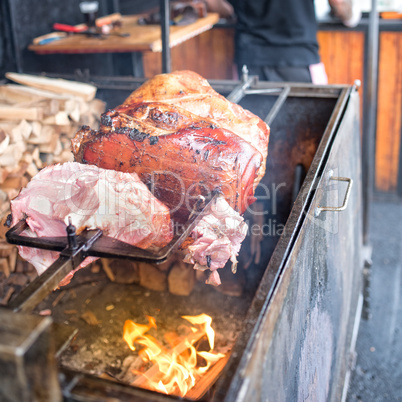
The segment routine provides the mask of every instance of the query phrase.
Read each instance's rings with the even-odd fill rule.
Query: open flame
[[[142,346],[138,353],[144,362],[151,363],[151,368],[144,372],[135,372],[138,376],[131,385],[138,386],[168,394],[184,396],[209,369],[214,364],[226,355],[214,351],[214,343],[215,333],[211,326],[212,318],[204,313],[196,316],[181,316],[186,320],[191,323],[191,327],[186,327],[188,333],[184,336],[180,336],[176,333],[167,333],[164,337],[168,346],[165,346],[152,336],[146,333],[153,328],[157,328],[154,317],[148,316],[148,325],[138,324],[130,320],[125,321],[123,338],[133,351],[137,349],[134,344]],[[196,343],[206,336],[210,351],[199,351]]]

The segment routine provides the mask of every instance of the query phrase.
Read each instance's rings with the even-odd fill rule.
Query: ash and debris
[[[18,256],[15,265],[14,271],[7,274],[0,270],[0,306],[6,307],[10,300],[17,295],[30,283],[38,276],[35,269],[32,265],[21,259]]]
[[[158,331],[158,340],[162,340],[164,333],[176,330],[184,325],[191,325],[180,316],[205,313],[213,317],[212,326],[216,333],[215,340],[215,350],[227,351],[233,344],[237,334],[241,331],[250,301],[246,299],[251,296],[234,297],[222,294],[211,287],[198,282],[190,296],[179,296],[164,292],[159,292],[145,289],[135,284],[120,284],[109,280],[103,270],[82,269],[76,273],[70,284],[54,292],[36,308],[37,313],[49,312],[55,322],[70,325],[79,330],[67,349],[60,355],[59,362],[65,368],[100,376],[106,374],[116,379],[129,378],[125,373],[138,356],[137,352],[131,351],[123,339],[123,326],[127,319],[143,324],[148,324],[147,315],[155,318]]]

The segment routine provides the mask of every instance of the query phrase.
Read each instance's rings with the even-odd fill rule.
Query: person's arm
[[[233,8],[231,4],[225,0],[205,0],[205,2],[207,6],[207,10],[213,12],[219,13],[220,17],[225,18],[230,18],[234,16],[234,12]]]
[[[327,0],[330,6],[333,14],[341,20],[345,26],[352,27],[356,26],[359,22],[361,17],[361,11],[359,3],[359,0]]]

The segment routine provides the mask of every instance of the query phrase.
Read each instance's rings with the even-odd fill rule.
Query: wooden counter
[[[158,25],[139,25],[137,22],[140,16],[123,16],[122,22],[121,32],[131,34],[127,37],[122,37],[113,35],[103,38],[93,37],[82,34],[76,34],[42,45],[36,45],[32,44],[28,48],[38,54],[52,54],[61,53],[65,54],[90,53],[119,53],[144,52],[148,51],[155,52],[162,52],[161,27]],[[213,13],[209,13],[206,17],[200,18],[192,24],[180,26],[176,25],[170,27],[170,47],[173,47],[194,37],[210,29],[218,22],[219,18],[218,14]]]
[[[234,64],[234,30],[223,27],[221,28],[214,27],[214,28],[192,38],[179,46],[175,47],[171,50],[171,59],[172,71],[187,69],[198,73],[208,79],[228,79],[232,80],[237,78],[235,73]],[[152,52],[147,52],[143,54],[144,77],[150,78],[157,74],[161,73],[162,69],[161,58],[159,54]]]

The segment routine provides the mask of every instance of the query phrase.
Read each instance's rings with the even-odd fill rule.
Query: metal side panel
[[[300,193],[298,197],[314,196],[267,309],[263,317],[250,352],[251,357],[237,378],[242,384],[236,397],[237,401],[341,400],[344,381],[349,365],[354,322],[362,287],[362,214],[359,121],[359,100],[356,92],[352,92],[341,123],[334,138],[325,167],[315,187],[306,194]]]

